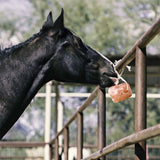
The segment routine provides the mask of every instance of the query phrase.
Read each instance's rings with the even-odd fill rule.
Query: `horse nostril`
[[[101,74],[103,75],[101,76],[108,76],[106,72],[105,72]]]
[[[117,73],[114,72],[112,75],[112,77],[116,77],[117,78],[118,77]]]
[[[105,72],[101,74],[104,76],[113,77],[117,78],[119,76],[114,72],[107,73]]]
[[[118,77],[117,73],[114,71],[112,71],[108,74],[112,77]]]

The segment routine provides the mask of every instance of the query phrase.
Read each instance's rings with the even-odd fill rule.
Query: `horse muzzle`
[[[119,83],[119,78],[118,80],[117,75],[112,75],[114,76],[107,75],[106,73],[102,73],[104,74],[100,77],[100,85],[102,88],[109,87],[116,85]]]

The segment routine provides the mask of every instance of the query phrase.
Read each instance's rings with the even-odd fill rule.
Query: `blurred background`
[[[1,49],[20,43],[31,37],[35,33],[39,32],[49,12],[52,11],[54,21],[60,13],[62,7],[64,11],[65,26],[71,30],[75,34],[82,38],[85,43],[94,48],[110,59],[119,60],[133,45],[141,36],[154,22],[160,15],[160,0],[136,0],[132,1],[126,0],[92,0],[88,1],[84,0],[79,1],[71,0],[0,0],[0,45]],[[45,96],[41,96],[38,94],[33,100],[21,117],[3,139],[3,141],[31,141],[44,142],[45,107]],[[113,104],[109,97],[107,100],[107,132],[107,137],[106,144],[109,144],[134,132],[134,98],[125,101],[117,104]],[[85,144],[92,145],[96,145],[96,120],[97,112],[96,100],[94,100],[85,112],[84,123],[84,138]],[[73,97],[61,96],[60,99],[64,107],[63,116],[63,123],[66,123],[69,118],[84,101],[87,97]],[[160,98],[150,97],[147,102],[147,127],[160,123]],[[91,93],[96,86],[80,86],[58,85],[60,93]],[[160,38],[158,34],[147,48],[147,55],[155,57],[160,57]],[[0,148],[0,156],[19,154],[27,156],[28,152],[26,150],[8,149]],[[51,126],[51,137],[53,138],[55,134],[55,96],[52,96],[51,104],[52,108],[51,111],[52,115]],[[158,73],[158,80],[155,81],[149,80],[153,82],[148,88],[148,93],[160,94],[159,81],[160,83],[160,76]],[[76,133],[75,123],[71,126],[72,136],[70,140],[71,145],[75,145]],[[160,148],[149,149],[150,156],[160,156]],[[148,145],[160,145],[160,137],[147,141]],[[120,151],[112,154],[117,155],[121,154],[125,156],[133,155],[133,150],[125,152]],[[38,92],[41,93],[45,93],[46,89],[45,86]],[[55,88],[52,84],[52,92],[55,93]],[[134,93],[134,82],[132,88]],[[96,149],[91,148],[94,152]],[[133,82],[135,80],[131,78]]]

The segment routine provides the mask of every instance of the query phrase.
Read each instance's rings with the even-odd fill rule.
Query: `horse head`
[[[0,89],[0,140],[4,135],[12,126],[20,116],[31,101],[42,85],[51,80],[55,80],[63,82],[73,82],[91,84],[98,84],[102,87],[108,87],[113,85],[117,80],[117,75],[112,62],[96,51],[84,43],[79,37],[75,35],[68,29],[64,26],[63,9],[60,15],[53,23],[52,17],[52,13],[50,12],[40,32],[36,34],[25,42],[19,44],[6,49],[0,55]]]
[[[69,29],[64,26],[64,15],[63,8],[59,17],[58,17],[54,23],[53,22],[52,17],[52,13],[50,12],[47,18],[47,20],[44,24],[42,28],[42,31],[48,34],[50,41],[50,45],[54,44],[53,51],[52,49],[54,55],[50,61],[50,68],[48,74],[48,76],[49,80],[53,80],[52,79],[63,82],[75,82],[79,83],[98,84],[102,87],[108,87],[114,85],[114,84],[117,80],[117,75],[116,73],[112,62],[101,54],[96,51],[83,42],[80,38],[72,33]]]

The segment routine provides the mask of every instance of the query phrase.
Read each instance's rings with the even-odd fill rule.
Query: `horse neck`
[[[48,68],[47,67],[47,62],[51,56],[49,52],[47,54],[45,50],[49,51],[49,48],[46,49],[47,45],[47,42],[42,39],[36,39],[25,45],[21,46],[14,49],[13,53],[1,58],[0,61],[0,75],[1,73],[0,80],[1,81],[0,86],[1,90],[0,91],[0,132],[0,139],[15,122],[18,119],[39,89],[46,81],[45,76],[45,74]]]
[[[12,85],[13,83],[10,82],[14,81],[14,85],[18,88],[17,92],[21,93],[22,96],[24,92],[26,97],[26,92],[30,92],[29,91],[33,86],[34,85],[38,85],[33,87],[35,88],[34,89],[41,87],[42,82],[42,78],[44,80],[45,77],[39,77],[41,76],[45,76],[45,73],[44,75],[40,75],[42,71],[44,71],[43,67],[44,67],[52,55],[51,54],[51,48],[48,48],[46,38],[41,38],[37,37],[29,43],[18,48],[11,54],[10,55],[6,61],[8,62],[7,67],[8,73],[13,73],[10,77],[9,84]],[[14,87],[11,88],[14,89]],[[16,79],[15,77],[16,75]],[[36,84],[35,83],[36,80]]]

